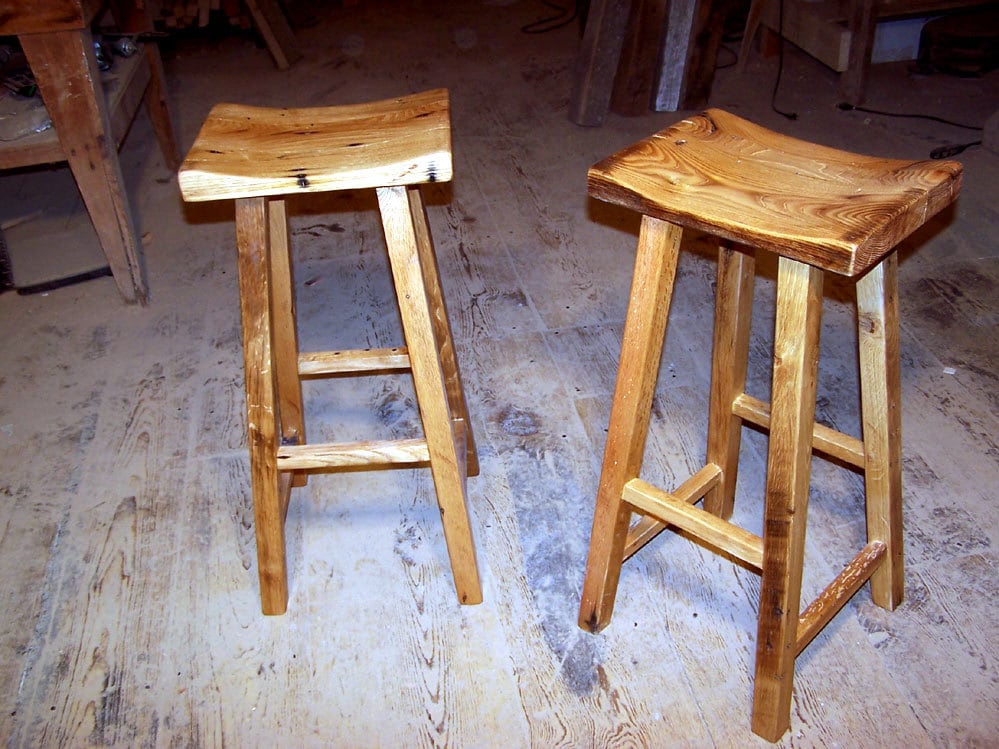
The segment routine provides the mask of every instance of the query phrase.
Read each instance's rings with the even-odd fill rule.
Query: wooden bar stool
[[[580,627],[596,633],[610,622],[622,563],[667,526],[682,529],[761,573],[752,731],[774,742],[788,729],[795,658],[869,578],[875,604],[893,610],[903,596],[903,558],[901,512],[900,397],[896,245],[957,197],[962,167],[954,162],[910,162],[857,155],[785,137],[719,110],[710,110],[638,142],[592,167],[587,178],[590,195],[643,213],[629,307],[597,499],[579,618]],[[641,480],[640,474],[683,227],[691,227],[720,236],[706,465],[671,493]],[[865,475],[868,543],[799,617],[810,465],[813,449],[855,466]],[[814,423],[823,271],[856,278],[863,438],[858,439]],[[755,260],[753,251],[727,242],[761,248],[779,255],[771,404],[745,392]],[[727,521],[732,513],[742,425],[746,421],[770,432],[762,539]],[[693,506],[703,497],[704,509]]]
[[[468,604],[481,603],[482,597],[466,502],[466,477],[478,473],[477,457],[419,183],[450,181],[452,173],[448,92],[438,89],[401,98],[360,105],[282,110],[221,103],[212,109],[178,175],[185,201],[235,199],[249,444],[262,610],[267,615],[286,611],[288,594],[284,528],[291,486],[303,486],[309,471],[424,466],[431,467],[459,601]],[[298,349],[285,195],[375,187],[407,346],[394,348],[300,353]],[[424,432],[423,438],[306,445],[300,378],[396,372],[411,370]]]

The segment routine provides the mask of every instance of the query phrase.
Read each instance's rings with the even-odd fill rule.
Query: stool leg
[[[248,436],[262,612],[266,614],[280,614],[286,612],[288,593],[284,529],[285,506],[282,500],[276,457],[279,441],[276,419],[277,402],[273,363],[273,335],[270,302],[269,231],[268,211],[265,197],[236,200],[236,228],[245,371]]]
[[[479,472],[477,453],[459,368],[440,281],[438,265],[428,222],[419,187],[413,186],[408,188],[408,196],[415,229],[418,250],[436,338],[440,346],[440,356],[451,414],[456,428],[465,430],[467,476],[477,476]]]
[[[777,741],[789,727],[794,667],[797,651],[797,635],[812,450],[822,296],[822,270],[783,257],[779,259],[772,387],[772,404],[763,539],[763,563],[758,625],[752,731],[771,741]]]
[[[740,452],[742,419],[732,413],[732,405],[736,398],[744,393],[746,377],[752,310],[755,258],[751,250],[734,249],[722,245],[719,250],[711,382],[706,461],[721,467],[721,478],[717,486],[704,496],[704,509],[725,519],[731,518],[734,506],[734,496]]]
[[[643,216],[615,389],[597,496],[578,622],[581,628],[596,633],[609,623],[613,609],[631,514],[630,506],[621,499],[626,482],[638,476],[641,467],[662,352],[682,233],[679,226],[647,216]]]
[[[271,290],[275,369],[280,407],[281,440],[285,444],[305,444],[305,434],[301,382],[298,371],[298,347],[293,279],[291,263],[285,200],[270,199],[268,203],[269,214]],[[309,474],[303,471],[295,471],[292,480],[292,486],[305,486]]]
[[[431,305],[420,260],[419,242],[405,187],[389,187],[376,190],[410,361],[418,403],[430,455],[430,461],[458,598],[464,604],[481,603],[482,595],[466,502],[466,460],[458,452],[460,436],[456,436],[449,405],[445,377],[441,364],[441,346],[435,335]]]
[[[897,283],[897,255],[893,253],[859,280],[857,286],[863,431],[865,451],[865,477],[868,541],[880,540],[886,544],[887,552],[883,562],[871,577],[871,591],[874,602],[884,608],[893,609],[902,601],[904,590],[904,567],[902,534],[900,364]]]

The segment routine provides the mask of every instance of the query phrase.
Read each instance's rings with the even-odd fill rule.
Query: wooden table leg
[[[93,52],[93,39],[88,29],[21,35],[20,41],[37,82],[52,121],[95,228],[120,293],[127,302],[145,303],[147,290],[140,255],[140,249],[127,198],[105,100]]]

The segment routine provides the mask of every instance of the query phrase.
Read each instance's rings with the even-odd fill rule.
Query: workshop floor
[[[182,40],[166,63],[178,139],[186,150],[211,105],[222,100],[293,106],[351,103],[437,87],[452,91],[454,183],[428,190],[430,214],[482,463],[481,475],[469,481],[470,506],[485,594],[478,607],[457,604],[428,470],[317,476],[293,495],[288,521],[291,598],[286,616],[266,618],[259,611],[244,415],[232,205],[184,206],[141,113],[121,154],[144,245],[151,299],[146,307],[123,306],[109,277],[34,296],[0,294],[0,734],[11,747],[86,746],[585,747],[764,746],[749,730],[758,577],[685,540],[665,533],[625,566],[613,623],[598,637],[576,628],[577,607],[638,225],[638,217],[587,200],[584,173],[593,161],[683,116],[664,112],[580,129],[565,119],[577,28],[530,36],[520,28],[551,12],[543,2],[312,4],[319,23],[298,32],[305,58],[281,73],[263,49],[243,38]],[[790,729],[782,746],[994,746],[999,730],[997,355],[999,156],[978,146],[958,156],[966,167],[961,201],[903,244],[900,271],[907,600],[893,613],[876,608],[862,589],[799,659]],[[395,345],[401,341],[374,203],[362,194],[292,204],[301,338],[304,349]],[[925,158],[934,147],[977,139],[976,133],[935,122],[837,110],[836,74],[789,47],[778,105],[799,115],[791,122],[769,108],[777,61],[755,56],[746,73],[719,70],[711,103],[782,131],[837,147],[901,158]],[[644,474],[652,482],[673,486],[702,465],[714,263],[707,239],[692,236],[681,264]],[[402,434],[418,425],[408,380],[401,376],[311,386],[306,390],[313,439]],[[817,459],[814,465],[805,595],[815,594],[862,543],[862,483],[856,474]],[[999,71],[981,79],[910,76],[901,62],[875,67],[867,101],[871,108],[930,114],[980,126],[999,105]],[[821,420],[856,433],[854,318],[850,286],[828,283],[818,403]],[[746,431],[735,520],[759,531],[765,441]],[[774,266],[763,262],[750,366],[753,392],[765,397]],[[44,171],[0,176],[5,212],[50,177]]]

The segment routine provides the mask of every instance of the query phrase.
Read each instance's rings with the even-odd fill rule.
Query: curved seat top
[[[859,275],[881,260],[897,244],[956,198],[960,187],[962,166],[954,161],[910,161],[858,155],[781,135],[721,110],[715,109],[690,117],[595,164],[587,176],[591,196],[684,226],[690,226],[738,242],[764,248],[789,258],[847,276]]]
[[[212,108],[179,172],[180,189],[185,201],[202,201],[451,181],[452,173],[449,101],[447,90],[441,89],[366,104],[290,109],[261,107],[221,103]]]

